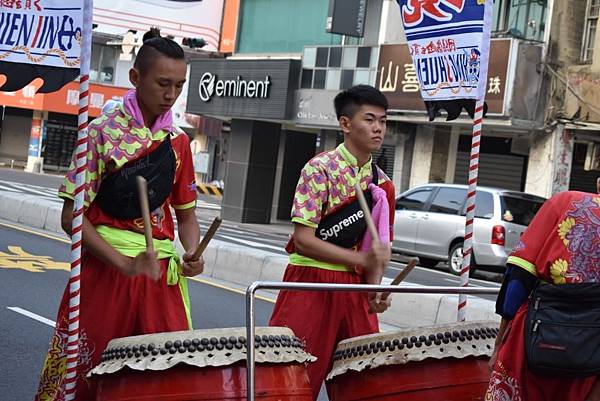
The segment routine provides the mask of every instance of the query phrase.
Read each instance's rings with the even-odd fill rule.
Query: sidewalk
[[[221,241],[212,240],[204,254],[206,265],[205,271],[201,277],[206,280],[222,280],[245,288],[256,281],[281,281],[288,261],[287,256]],[[453,295],[405,294],[394,294],[391,308],[380,316],[380,321],[388,326],[399,327],[407,327],[456,322],[456,308],[458,296]],[[0,193],[0,218],[32,227],[62,234],[60,223],[61,204],[29,195],[6,193]],[[494,302],[476,297],[469,297],[468,320],[499,320],[494,310]],[[258,230],[267,233],[286,235],[290,234],[292,230],[291,224],[275,224],[271,225],[250,225]],[[181,246],[176,240],[178,251],[183,253]],[[384,285],[392,280],[384,279]]]

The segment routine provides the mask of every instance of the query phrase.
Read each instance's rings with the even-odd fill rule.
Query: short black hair
[[[145,33],[142,40],[143,44],[138,52],[133,66],[142,74],[149,70],[152,62],[159,53],[170,58],[180,60],[178,59],[185,60],[185,54],[180,45],[179,45],[171,39],[166,37],[162,37],[158,28],[152,28],[147,32]]]
[[[341,92],[334,98],[334,105],[338,121],[343,116],[351,118],[353,117],[359,107],[363,105],[372,105],[381,107],[385,110],[389,109],[388,102],[385,96],[377,89],[369,85],[357,85]]]

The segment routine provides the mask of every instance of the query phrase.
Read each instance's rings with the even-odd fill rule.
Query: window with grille
[[[583,62],[592,61],[597,27],[598,18],[600,13],[600,0],[588,0],[587,3],[585,27],[584,31],[582,51],[581,58]]]

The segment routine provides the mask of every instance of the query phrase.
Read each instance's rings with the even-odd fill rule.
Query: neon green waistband
[[[294,253],[289,255],[289,263],[293,265],[314,267],[326,270],[335,271],[348,272],[352,272],[355,270],[344,265],[334,264],[320,261]]]
[[[159,260],[168,258],[167,281],[167,285],[179,285],[182,294],[188,322],[190,329],[192,329],[191,313],[188,287],[186,278],[182,273],[179,257],[171,240],[168,239],[162,240],[153,239],[153,246],[158,255]],[[103,225],[100,225],[95,227],[100,236],[110,245],[122,254],[133,258],[146,249],[145,236],[142,234]]]

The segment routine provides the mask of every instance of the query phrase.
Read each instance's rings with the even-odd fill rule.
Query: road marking
[[[25,228],[18,226],[1,222],[0,221],[0,226],[2,226],[27,233],[36,235],[50,239],[69,244],[71,244],[71,241],[60,237],[48,234],[43,233]]]
[[[232,292],[245,296],[246,292],[238,289],[220,284],[215,283],[208,280],[201,279],[196,277],[188,277],[189,280],[195,281],[204,284]],[[271,303],[276,303],[273,299],[257,295],[255,295],[255,298],[264,301]]]
[[[257,242],[245,240],[225,235],[220,235],[220,237],[231,240],[232,241],[236,241],[242,244],[252,247],[260,247],[277,250],[277,251],[282,252],[284,251],[283,247],[279,246],[274,246]]]
[[[70,270],[70,264],[63,262],[56,262],[49,256],[34,255],[27,252],[18,246],[7,246],[9,253],[0,252],[0,268],[11,269],[20,269],[31,272],[38,273],[48,270]]]
[[[55,322],[49,319],[43,317],[34,313],[18,307],[7,307],[7,309],[25,316],[45,324],[49,326],[53,327],[57,326]]]
[[[5,186],[0,184],[0,190],[4,190],[12,192],[22,193],[22,191],[17,189],[14,189],[10,187]]]

